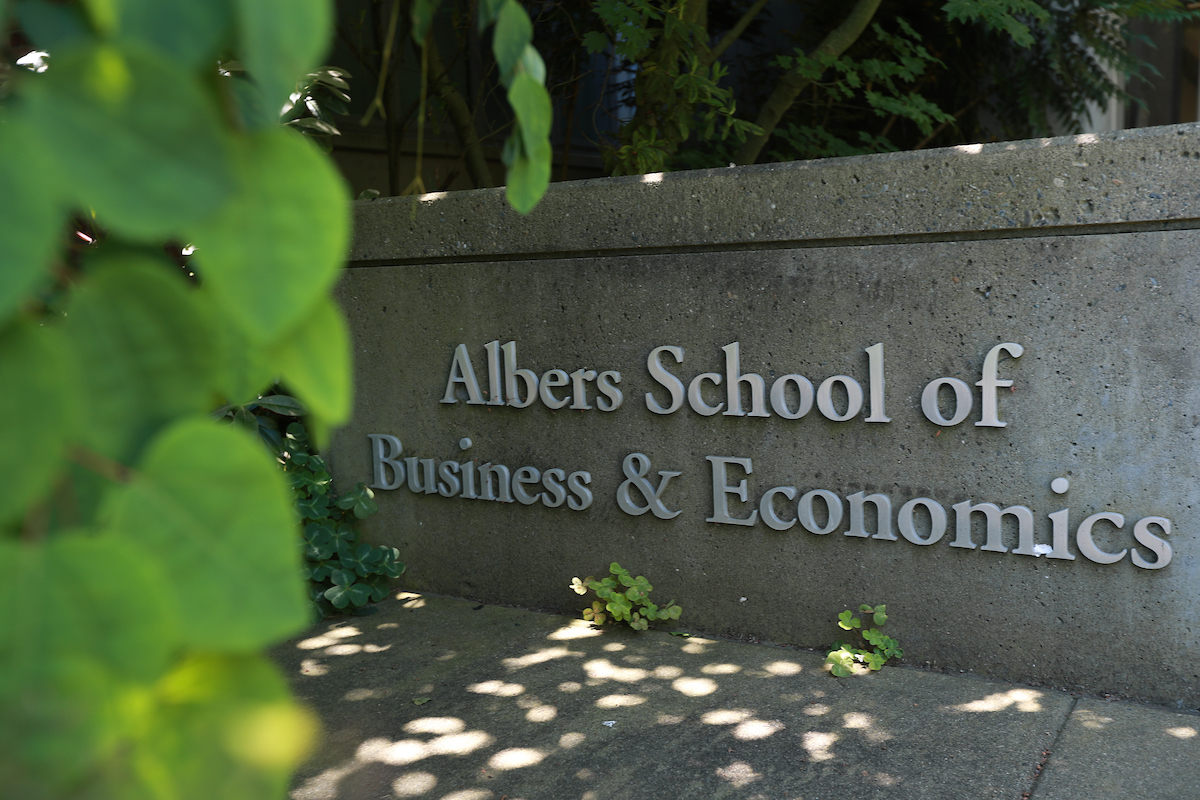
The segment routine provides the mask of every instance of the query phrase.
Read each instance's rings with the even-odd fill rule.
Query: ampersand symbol
[[[622,470],[627,479],[621,483],[617,491],[617,501],[620,508],[628,514],[636,516],[650,511],[660,519],[671,519],[679,515],[681,511],[671,511],[666,507],[661,498],[671,479],[682,473],[675,471],[658,471],[661,480],[656,489],[646,477],[651,465],[649,458],[642,453],[632,453],[623,460]],[[645,506],[636,505],[631,498],[630,493],[631,488],[636,488],[647,502]]]

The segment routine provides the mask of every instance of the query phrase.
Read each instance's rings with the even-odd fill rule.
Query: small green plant
[[[865,664],[871,671],[878,671],[889,659],[901,657],[903,653],[896,640],[884,635],[879,629],[887,622],[886,606],[882,604],[874,607],[863,603],[859,608],[859,613],[870,618],[876,627],[863,629],[861,619],[848,609],[838,615],[838,627],[846,631],[858,631],[863,640],[871,646],[870,650],[855,648],[841,641],[835,642],[826,659],[826,663],[830,664],[833,675],[840,677],[850,676],[856,663]]]
[[[647,630],[649,622],[661,620],[678,620],[682,610],[673,600],[660,607],[650,601],[649,596],[653,588],[644,576],[632,577],[629,572],[614,561],[610,566],[611,576],[598,580],[591,576],[584,579],[573,578],[570,588],[580,595],[585,595],[589,590],[594,591],[599,599],[582,612],[583,618],[598,625],[608,622],[626,622],[634,629]]]
[[[399,550],[386,546],[373,546],[359,541],[352,522],[377,513],[372,491],[361,482],[339,496],[334,490],[332,477],[324,459],[315,452],[303,420],[307,412],[296,398],[282,394],[271,394],[241,406],[227,405],[214,412],[215,417],[228,418],[258,434],[282,467],[293,489],[296,510],[303,523],[303,576],[310,581],[310,598],[320,616],[328,616],[338,611],[353,611],[387,596],[388,582],[402,575],[406,565],[398,561]]]

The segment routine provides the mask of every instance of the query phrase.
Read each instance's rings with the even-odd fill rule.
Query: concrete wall
[[[499,190],[358,203],[355,248],[339,290],[354,337],[358,389],[353,422],[337,436],[333,454],[340,482],[373,481],[370,433],[396,436],[406,457],[519,468],[582,473],[561,507],[544,484],[520,486],[532,505],[448,497],[403,488],[376,491],[382,512],[365,525],[369,537],[398,546],[409,565],[407,586],[488,601],[573,611],[585,604],[567,588],[572,577],[602,572],[613,559],[651,579],[655,598],[681,603],[684,627],[720,635],[817,647],[836,639],[835,614],[860,603],[886,603],[907,662],[1200,707],[1200,487],[1197,483],[1200,353],[1195,307],[1200,269],[1200,127],[1189,126],[846,159],[557,184],[527,219],[506,208]],[[548,370],[581,374],[545,391],[567,407],[490,405],[489,343],[515,343],[515,364],[545,384]],[[989,540],[983,513],[965,514],[963,503],[1028,508],[1032,527],[1023,543],[1013,514]],[[788,378],[781,407],[771,404],[770,388],[785,375],[800,375],[830,396],[796,420],[803,379]],[[648,362],[653,354],[684,386],[700,375],[697,410],[686,399],[672,414],[671,377],[654,378]],[[741,389],[742,416],[730,415],[730,374],[761,375],[765,394],[757,417],[749,384]],[[891,533],[880,531],[876,503],[861,503],[864,536],[852,536],[852,494],[886,496]],[[935,408],[921,398],[938,378],[954,379],[972,409],[955,425],[955,381],[944,381]],[[630,511],[660,488],[658,513],[627,514],[618,501],[624,484]],[[825,502],[814,491],[844,507],[842,522],[826,534]],[[845,422],[850,382],[863,389],[863,411]],[[471,403],[462,371],[468,358],[482,402]],[[933,523],[941,508],[946,532],[934,543]]]

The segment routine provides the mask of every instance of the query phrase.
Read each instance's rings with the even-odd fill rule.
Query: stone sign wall
[[[867,157],[558,184],[527,219],[504,207],[502,190],[359,202],[354,252],[338,292],[349,314],[357,371],[355,414],[332,450],[339,481],[373,483],[382,512],[365,523],[368,537],[401,548],[411,588],[574,613],[586,603],[567,588],[573,576],[602,573],[613,560],[652,580],[655,598],[684,606],[683,627],[731,637],[817,647],[837,639],[836,613],[863,603],[885,603],[908,662],[1017,680],[1200,706],[1200,486],[1197,482],[1200,356],[1196,310],[1200,264],[1200,127],[1179,127]]]

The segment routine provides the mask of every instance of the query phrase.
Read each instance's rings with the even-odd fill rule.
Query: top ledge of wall
[[[356,202],[352,264],[422,263],[503,257],[588,255],[637,250],[748,249],[833,243],[871,243],[1076,233],[1083,225],[1100,232],[1140,229],[1144,225],[1193,227],[1200,224],[1200,122],[1152,128],[877,155],[554,183],[533,213],[524,218],[506,205],[502,188]]]

